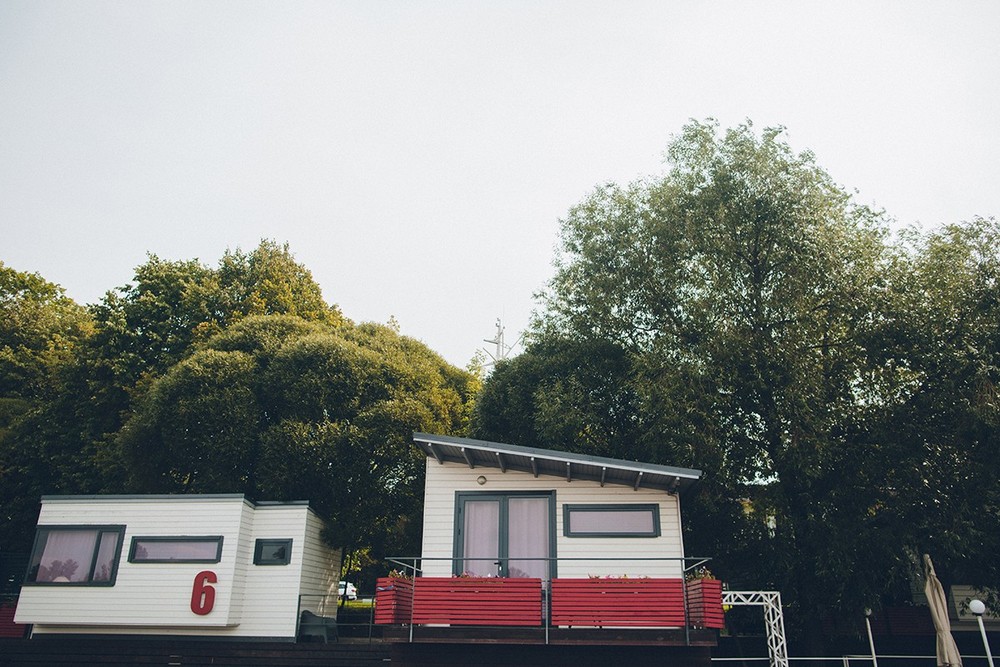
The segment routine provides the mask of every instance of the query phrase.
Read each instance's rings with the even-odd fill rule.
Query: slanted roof
[[[414,433],[413,438],[417,447],[440,463],[451,462],[467,465],[471,468],[481,467],[499,469],[503,472],[514,470],[540,475],[561,477],[570,481],[577,479],[597,481],[603,486],[607,484],[630,486],[635,489],[642,488],[660,489],[671,493],[686,490],[701,477],[700,470],[586,455],[560,451],[448,436]]]

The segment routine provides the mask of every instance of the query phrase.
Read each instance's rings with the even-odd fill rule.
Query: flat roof
[[[467,465],[471,468],[481,467],[532,473],[536,477],[542,475],[560,477],[568,480],[581,479],[599,482],[602,486],[609,484],[645,488],[660,489],[668,492],[687,491],[701,476],[701,470],[632,461],[472,439],[415,432],[412,437],[416,445],[425,455],[442,463],[449,462]]]
[[[70,502],[119,502],[128,501],[153,502],[168,501],[172,502],[235,501],[239,500],[256,508],[263,508],[279,506],[309,506],[309,500],[277,501],[254,501],[248,498],[243,494],[112,494],[90,495],[44,495],[39,499],[43,502],[55,503]]]

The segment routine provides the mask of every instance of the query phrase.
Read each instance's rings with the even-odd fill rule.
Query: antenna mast
[[[509,346],[505,344],[504,337],[505,329],[500,318],[496,318],[496,331],[494,339],[484,339],[484,342],[491,344],[495,346],[495,353],[491,352],[487,349],[483,350],[492,360],[492,361],[484,365],[488,367],[508,358],[512,349],[522,340],[520,335],[513,345]]]

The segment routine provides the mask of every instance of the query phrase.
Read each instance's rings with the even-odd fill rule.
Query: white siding
[[[303,560],[301,588],[303,609],[308,609],[320,615],[336,617],[338,588],[341,566],[341,551],[332,549],[322,541],[322,523],[319,518],[310,512],[306,517],[305,539],[302,551]]]
[[[246,567],[246,582],[239,636],[266,637],[294,637],[303,558],[303,545],[305,534],[305,519],[308,512],[307,507],[302,505],[275,505],[255,507],[252,537],[241,554]],[[252,565],[256,539],[292,539],[289,565]]]
[[[77,633],[182,635],[226,637],[294,637],[300,592],[317,591],[317,581],[332,580],[334,587],[339,576],[339,554],[320,543],[321,521],[303,504],[253,506],[240,496],[216,498],[178,496],[169,498],[47,499],[43,504],[38,525],[86,525],[125,524],[126,528],[116,582],[112,587],[23,586],[15,618],[21,623],[34,623],[34,633]],[[128,551],[133,536],[224,536],[222,557],[219,563],[128,563]],[[289,565],[253,566],[254,542],[259,538],[293,539]],[[212,611],[204,617],[191,612],[190,602],[195,575],[205,569],[217,573],[216,598]],[[327,566],[333,569],[324,575],[320,570]]]
[[[476,468],[428,459],[425,493],[423,543],[423,576],[450,576],[452,559],[456,491],[471,491],[500,493],[514,491],[554,491],[556,507],[556,556],[561,559],[578,558],[613,558],[613,561],[561,560],[558,564],[558,577],[613,576],[617,575],[640,576],[679,577],[683,571],[680,561],[644,561],[635,559],[684,557],[680,529],[680,510],[678,498],[663,491],[610,485],[602,486],[597,482],[575,480],[568,482],[563,477],[539,476],[517,471],[502,472],[492,468]],[[601,538],[565,537],[563,533],[563,504],[639,504],[654,503],[659,505],[661,536],[656,538],[617,537]],[[477,477],[486,476],[486,485],[478,484]]]

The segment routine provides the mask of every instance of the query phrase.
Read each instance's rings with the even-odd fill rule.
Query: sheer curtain
[[[498,572],[496,562],[499,558],[499,523],[500,503],[496,500],[469,500],[464,503],[464,522],[463,526],[464,542],[464,556],[467,560],[460,564],[461,572],[476,576],[497,576]]]
[[[547,498],[512,498],[508,502],[508,533],[509,577],[533,577],[548,579],[548,562],[543,560],[518,560],[530,558],[546,558],[550,556],[549,503]]]
[[[36,581],[52,582],[63,581],[79,582],[88,581],[97,537],[97,530],[61,530],[48,532],[45,546],[40,559]]]

